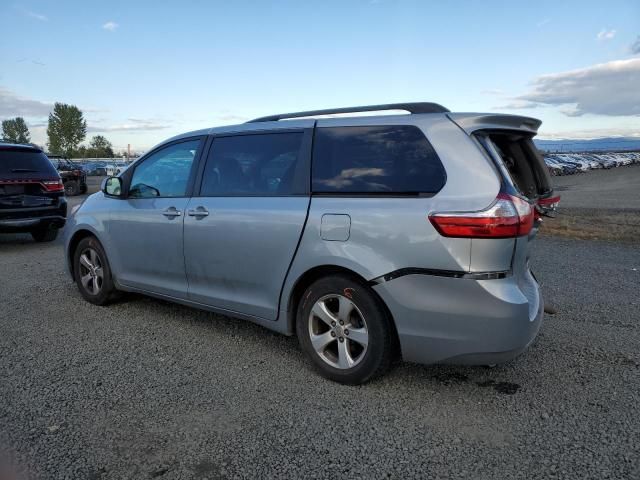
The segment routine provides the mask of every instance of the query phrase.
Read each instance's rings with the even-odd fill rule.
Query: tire
[[[109,264],[103,248],[98,240],[94,237],[86,237],[80,241],[74,252],[73,262],[74,272],[74,277],[79,290],[85,300],[96,305],[106,305],[115,298],[117,292],[114,285]],[[81,260],[84,255],[85,258]]]
[[[298,306],[296,328],[298,339],[302,349],[320,374],[329,379],[340,383],[354,385],[364,383],[384,373],[388,368],[392,359],[393,339],[394,334],[386,311],[381,301],[367,285],[357,279],[347,275],[340,274],[321,278],[307,288]]]
[[[46,226],[48,227],[41,228],[30,232],[33,239],[37,242],[50,242],[54,241],[57,237],[58,233],[58,228],[53,228]]]
[[[70,196],[74,196],[79,194],[80,189],[77,181],[70,180],[65,183],[64,184],[65,195]]]

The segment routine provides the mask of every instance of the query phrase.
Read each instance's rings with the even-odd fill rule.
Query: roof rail
[[[424,102],[416,103],[401,103],[350,107],[308,111],[273,115],[258,118],[248,121],[248,123],[274,121],[286,119],[322,115],[363,112],[391,110],[404,110],[413,114],[428,113],[445,113],[450,112],[448,109],[436,103]]]

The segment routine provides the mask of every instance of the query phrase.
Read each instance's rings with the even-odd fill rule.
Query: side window
[[[312,175],[312,191],[317,193],[374,194],[403,194],[436,193],[443,187],[446,179],[444,168],[430,143],[418,127],[405,125],[391,126],[341,127],[320,127],[315,130]]]
[[[272,133],[231,136],[215,138],[208,156],[203,177],[200,196],[262,196],[291,195],[294,191],[295,172],[302,146],[303,132],[287,132],[285,133]]]
[[[133,173],[129,190],[129,197],[138,198],[163,197],[181,197],[186,195],[188,181],[194,158],[201,142],[200,140],[192,140],[168,146],[152,154],[136,167]]]

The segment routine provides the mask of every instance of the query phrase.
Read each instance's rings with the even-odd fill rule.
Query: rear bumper
[[[501,363],[513,359],[528,348],[538,333],[543,317],[543,303],[538,285],[528,271],[519,281],[513,275],[503,279],[481,280],[442,277],[426,275],[407,275],[378,285],[374,287],[388,307],[395,321],[404,360],[424,364],[440,363],[471,364],[475,365]]]
[[[40,228],[62,228],[65,224],[66,220],[64,216],[54,215],[56,216],[49,216],[28,218],[16,219],[6,219],[4,220],[0,219],[0,233],[13,233],[26,232]]]

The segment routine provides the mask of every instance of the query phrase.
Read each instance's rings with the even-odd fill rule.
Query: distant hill
[[[611,137],[609,138],[585,139],[586,140],[576,139],[568,139],[552,140],[534,139],[534,142],[539,149],[543,151],[560,152],[606,151],[627,150],[640,150],[640,137]]]

